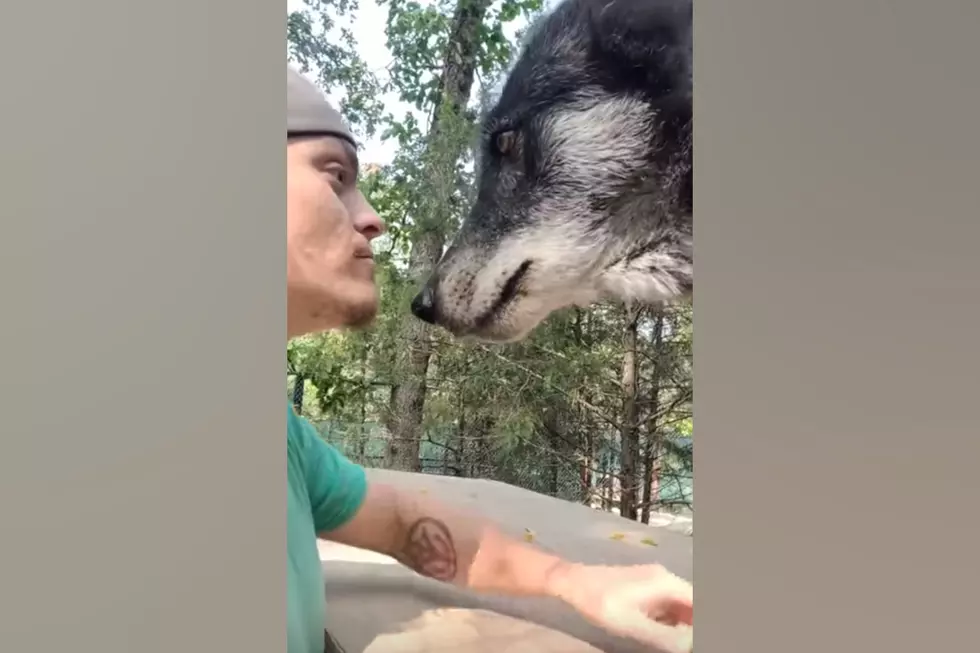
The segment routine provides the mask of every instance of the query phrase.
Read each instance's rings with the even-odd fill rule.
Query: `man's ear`
[[[691,93],[693,68],[693,0],[598,0],[591,3],[590,14],[594,46],[597,54],[610,60],[622,69],[635,71],[646,88],[657,88],[662,95],[687,94]]]

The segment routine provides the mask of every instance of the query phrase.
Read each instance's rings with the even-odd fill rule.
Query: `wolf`
[[[693,295],[692,102],[693,74],[692,28],[693,0],[565,0],[534,24],[496,100],[480,119],[480,135],[476,158],[477,194],[457,234],[410,305],[414,316],[462,338],[491,342],[520,341],[554,311],[611,300],[652,305]]]

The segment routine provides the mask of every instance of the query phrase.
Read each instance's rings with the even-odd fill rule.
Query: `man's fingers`
[[[672,608],[671,617],[676,623],[689,626],[693,626],[693,604],[690,602],[676,603]]]
[[[628,595],[622,599],[627,603],[638,606],[644,606],[649,610],[647,617],[671,625],[682,624],[693,625],[693,588],[690,583],[674,575],[658,578],[649,584],[643,583],[636,583],[629,588]]]
[[[620,628],[623,634],[653,647],[663,653],[693,653],[693,628],[685,625],[671,626],[658,622],[639,612],[628,614],[620,622]]]
[[[654,602],[654,613],[649,616],[660,621],[670,623],[671,625],[682,624],[689,626],[693,625],[693,590],[689,584],[678,578],[678,583],[661,594],[661,598]]]
[[[693,588],[691,584],[679,577],[672,574],[665,575],[661,573],[660,577],[650,584],[640,582],[633,585],[619,598],[624,609],[617,620],[629,636],[656,648],[664,653],[691,653],[693,649]]]

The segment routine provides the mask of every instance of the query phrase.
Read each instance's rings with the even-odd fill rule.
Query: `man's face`
[[[335,328],[364,326],[374,319],[378,305],[378,294],[374,279],[374,264],[370,241],[383,233],[384,225],[357,188],[358,165],[354,148],[345,140],[334,136],[291,138],[287,143],[287,325],[289,338]]]

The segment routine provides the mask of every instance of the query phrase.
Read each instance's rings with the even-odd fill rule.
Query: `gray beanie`
[[[332,107],[318,88],[293,68],[287,65],[287,101],[286,105],[287,123],[287,136],[310,134],[317,134],[337,136],[356,144],[352,133],[338,111]]]

